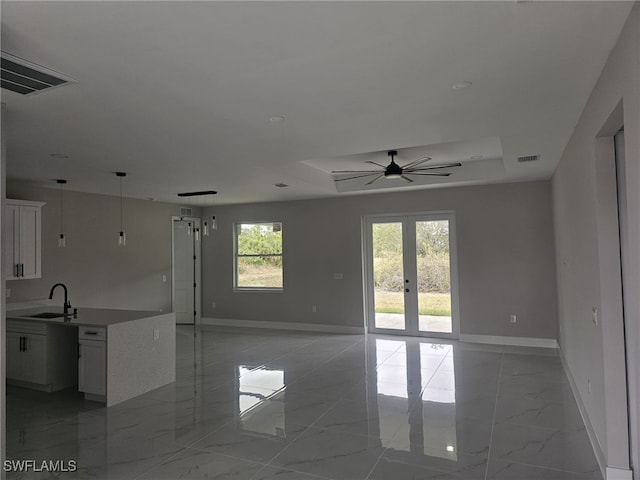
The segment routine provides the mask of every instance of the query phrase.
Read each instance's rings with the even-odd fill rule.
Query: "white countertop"
[[[28,316],[46,312],[53,312],[62,314],[63,310],[62,307],[51,307],[43,306],[33,308],[11,311],[7,311],[6,316],[7,320],[17,320],[30,321],[60,325],[79,326],[107,327],[110,325],[163,315],[164,312],[91,308],[77,308],[77,315],[73,315],[73,307],[70,314],[63,317],[47,319],[49,318],[31,318]]]

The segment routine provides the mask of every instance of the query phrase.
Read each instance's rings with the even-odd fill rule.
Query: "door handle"
[[[15,264],[15,277],[18,277],[19,275],[19,265],[17,264]]]
[[[20,264],[20,276],[24,276],[24,264]]]

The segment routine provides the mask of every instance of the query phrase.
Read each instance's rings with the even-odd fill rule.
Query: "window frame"
[[[249,292],[272,293],[283,293],[285,284],[284,273],[284,236],[282,233],[281,246],[281,254],[240,254],[238,246],[239,235],[238,232],[238,227],[244,225],[272,225],[279,224],[281,233],[284,230],[282,221],[239,221],[233,223],[232,233],[233,235],[233,292]],[[282,265],[282,287],[242,286],[238,285],[239,277],[238,269],[239,265],[238,259],[242,257],[280,257]]]

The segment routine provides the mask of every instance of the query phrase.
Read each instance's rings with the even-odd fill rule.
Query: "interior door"
[[[369,217],[365,222],[366,234],[365,249],[367,272],[367,314],[369,331],[375,332],[457,338],[459,332],[457,313],[457,288],[455,242],[455,221],[452,213],[418,215]]]
[[[199,257],[199,224],[197,219],[184,219],[178,218],[173,220],[173,309],[176,315],[176,324],[194,324],[198,313],[196,292],[199,286],[196,276],[196,263]]]

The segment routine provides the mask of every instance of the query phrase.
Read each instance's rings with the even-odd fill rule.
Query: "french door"
[[[455,219],[453,213],[433,213],[428,214],[397,216],[369,216],[365,220],[366,308],[368,331],[378,333],[393,333],[405,335],[421,335],[435,337],[457,338],[459,334],[455,238]]]

